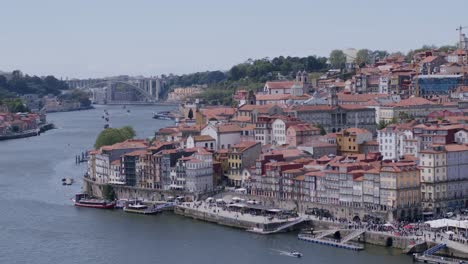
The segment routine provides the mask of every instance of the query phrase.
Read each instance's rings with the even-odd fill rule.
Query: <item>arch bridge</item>
[[[123,85],[133,90],[143,98],[145,102],[155,102],[159,100],[159,95],[161,87],[159,79],[144,79],[140,80],[131,81],[117,80],[104,80],[92,83],[88,85],[80,87],[80,89],[87,90],[101,89],[105,88],[112,89],[117,85]],[[110,101],[112,98],[105,98],[106,101]]]

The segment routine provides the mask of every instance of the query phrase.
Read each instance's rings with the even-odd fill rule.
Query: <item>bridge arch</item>
[[[104,84],[123,84],[128,86],[139,92],[142,95],[148,100],[151,102],[155,100],[155,98],[145,90],[131,83],[123,81],[102,81],[84,87],[81,89],[88,89],[97,88],[101,88],[96,86],[98,86]]]

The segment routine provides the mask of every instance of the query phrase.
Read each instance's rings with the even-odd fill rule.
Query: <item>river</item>
[[[74,207],[70,199],[81,190],[81,177],[85,170],[85,164],[75,165],[75,155],[91,148],[97,135],[104,127],[103,109],[109,109],[111,127],[130,125],[134,127],[138,137],[151,137],[158,128],[170,125],[174,121],[155,120],[151,118],[153,111],[164,111],[174,108],[169,106],[128,106],[130,113],[120,106],[100,106],[93,110],[48,114],[48,120],[54,122],[57,128],[35,137],[0,142],[0,264],[22,263],[49,264],[95,263],[104,264],[149,263],[154,264],[189,263],[193,264],[218,263],[228,264],[233,263],[296,263],[300,261],[311,263],[412,263],[411,258],[400,254],[398,250],[366,245],[366,251],[355,252],[298,241],[295,234],[282,234],[263,236],[181,217],[168,212],[154,216],[147,216],[127,214],[120,211],[109,211]],[[278,250],[297,250],[305,255],[301,260],[281,255]],[[77,182],[71,186],[61,186],[61,179],[65,177],[73,177]]]

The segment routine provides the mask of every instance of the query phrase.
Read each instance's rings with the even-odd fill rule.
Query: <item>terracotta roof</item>
[[[222,124],[218,126],[218,132],[221,133],[231,133],[238,132],[242,131],[242,129],[239,125],[235,124]]]
[[[405,99],[400,101],[400,102],[388,104],[385,106],[400,107],[408,107],[420,105],[432,105],[437,104],[424,98],[418,97],[410,97],[412,98]]]
[[[268,86],[269,89],[284,89],[291,88],[295,83],[295,81],[269,81],[264,85]]]
[[[239,109],[239,111],[253,111],[255,109],[266,109],[264,108],[268,109],[272,107],[273,106],[275,105],[242,105]]]
[[[420,62],[423,63],[428,63],[432,62],[438,58],[440,57],[437,56],[429,56],[427,57]]]
[[[257,145],[257,144],[261,144],[259,142],[249,141],[245,141],[238,144],[236,144],[231,148],[236,148],[238,152],[243,152]]]
[[[455,144],[447,144],[449,145],[445,145],[446,152],[447,151],[451,152],[462,151],[468,151],[468,147],[467,145]]]
[[[101,147],[101,150],[112,151],[110,150],[121,149],[125,149],[140,148],[144,148],[148,147],[148,143],[144,140],[135,139],[131,139],[123,142],[117,143],[113,145],[109,146],[105,146]]]
[[[201,135],[197,136],[193,136],[193,138],[195,142],[208,141],[212,141],[216,140],[211,137],[212,136],[206,135]]]
[[[372,100],[372,99],[385,98],[389,97],[389,95],[387,94],[353,94],[341,93],[337,93],[338,100],[344,102],[366,102]]]
[[[249,122],[251,121],[251,117],[247,116],[237,116],[231,119],[232,122],[238,121],[236,122]]]
[[[301,124],[296,124],[289,126],[288,130],[290,129],[294,129],[296,131],[320,131],[320,129],[312,125],[308,124],[304,124],[300,123]]]

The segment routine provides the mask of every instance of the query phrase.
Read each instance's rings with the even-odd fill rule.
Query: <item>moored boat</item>
[[[162,111],[164,112],[153,113],[153,117],[154,119],[169,120],[173,120],[176,118],[168,111]]]
[[[115,206],[115,202],[103,199],[98,199],[89,197],[87,194],[76,194],[74,200],[73,198],[74,204],[75,206],[80,207],[84,207],[100,209],[113,209]]]
[[[162,211],[155,206],[149,206],[145,204],[143,204],[139,202],[135,202],[133,203],[127,204],[123,209],[124,212],[140,214],[148,215],[149,214],[155,214],[160,212]]]

